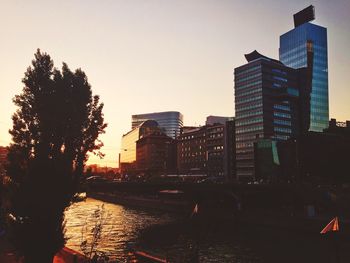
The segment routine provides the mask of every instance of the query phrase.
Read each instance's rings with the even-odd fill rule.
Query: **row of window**
[[[237,114],[236,119],[237,120],[248,117],[259,115],[260,115],[264,112],[260,109],[259,110],[255,110],[246,112],[245,113]]]
[[[292,130],[289,128],[275,127],[274,128],[275,133],[276,132],[291,133],[292,133]]]
[[[242,85],[237,85],[237,83],[235,83],[235,89],[236,91],[240,90],[245,89],[256,86],[260,86],[262,84],[262,80],[261,79],[253,82],[250,82],[246,84]]]
[[[254,146],[254,142],[247,142],[245,143],[236,143],[236,149],[239,149],[252,147]]]
[[[291,110],[289,105],[285,105],[275,104],[274,107],[274,109],[278,109],[282,110],[289,111]]]
[[[273,136],[272,138],[279,140],[286,140],[290,138],[290,136],[286,135],[278,135],[280,134]]]
[[[223,127],[218,127],[216,128],[211,128],[207,130],[210,132],[210,133],[223,131]]]
[[[236,77],[241,76],[241,75],[249,73],[255,71],[259,69],[259,70],[261,69],[261,65],[259,65],[249,68],[246,70],[236,73],[235,74]]]
[[[262,90],[260,86],[259,88],[257,88],[247,91],[237,94],[236,92],[236,96],[238,97],[241,97],[249,95],[256,93],[261,92],[261,91]]]
[[[254,159],[254,155],[250,154],[241,154],[236,156],[236,160],[240,160],[239,164],[240,163],[242,163],[245,159],[245,161]],[[237,161],[237,165],[238,167],[238,162]]]
[[[274,68],[273,70],[272,68],[272,72],[277,73],[279,73],[283,75],[287,75],[287,73],[286,72],[279,69]]]
[[[212,138],[219,138],[223,137],[223,133],[213,133],[215,134],[211,134],[207,137]]]
[[[305,50],[306,52],[306,48],[307,46],[305,42],[303,44],[296,47],[288,50],[289,51],[283,52],[280,54],[281,61],[282,60],[286,57],[287,57],[291,54],[296,53],[300,53],[300,52]]]
[[[241,128],[237,128],[236,130],[236,134],[246,133],[256,131],[261,131],[263,130],[263,126],[261,125],[257,125],[259,126],[254,126]]]
[[[291,114],[285,113],[274,111],[273,115],[276,117],[290,118],[289,119],[291,118]]]
[[[276,124],[282,125],[291,126],[291,121],[276,119],[274,119],[273,123]]]
[[[256,118],[252,118],[245,120],[236,121],[236,127],[247,125],[263,122],[263,118],[262,117],[258,117]]]
[[[245,154],[254,153],[254,148],[246,148],[244,149],[237,149],[236,152],[238,154]]]
[[[256,74],[249,75],[246,77],[236,79],[238,78],[235,78],[235,82],[236,84],[244,82],[258,77],[261,77],[262,73],[260,72]]]
[[[236,137],[236,141],[247,141],[254,140],[259,137],[261,137],[262,139],[263,135],[264,134],[250,134],[248,135],[240,135]]]
[[[260,100],[262,99],[262,95],[260,93],[260,95],[249,97],[241,99],[236,99],[235,103],[238,104],[236,105],[243,104],[248,102],[257,101],[255,100]]]
[[[181,140],[187,140],[197,138],[203,136],[201,135],[197,136],[191,135],[187,135],[189,136],[185,136],[178,138]],[[204,141],[205,143],[205,140]]]
[[[237,107],[237,104],[235,108],[236,108],[236,113],[238,116],[238,112],[244,111],[247,110],[251,110],[253,109],[262,107],[262,102],[258,102],[260,103],[250,104],[245,106],[239,107]]]
[[[277,76],[273,76],[274,81],[275,80],[278,80],[283,82],[287,82],[287,79],[282,77]]]

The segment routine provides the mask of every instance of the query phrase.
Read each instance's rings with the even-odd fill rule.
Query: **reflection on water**
[[[175,220],[170,215],[162,213],[152,212],[148,212],[126,208],[119,205],[108,203],[104,203],[105,212],[109,214],[102,230],[102,237],[98,245],[97,249],[105,253],[113,258],[125,259],[126,251],[126,244],[131,241],[135,240],[140,230],[145,228],[150,225],[166,223]],[[103,202],[91,198],[87,198],[86,201],[72,204],[65,213],[66,223],[66,236],[68,240],[66,245],[75,250],[81,252],[80,245],[83,240],[82,235],[82,230],[87,223],[88,229],[92,228],[95,222],[91,217],[97,208],[101,207]],[[84,239],[91,238],[92,233],[88,232],[84,235]]]
[[[127,262],[127,243],[135,241],[141,248],[161,256],[169,258],[171,263],[182,262],[194,262],[185,260],[185,256],[195,251],[199,262],[238,262],[242,263],[281,262],[287,263],[304,262],[334,262],[333,240],[317,233],[305,233],[286,229],[246,226],[232,227],[232,222],[228,221],[226,226],[223,222],[210,222],[203,225],[196,223],[191,219],[189,224],[180,218],[176,218],[172,215],[151,211],[147,212],[128,208],[110,203],[105,203],[105,209],[110,215],[104,228],[101,241],[97,248],[119,262]],[[66,210],[66,236],[68,237],[67,246],[81,252],[80,246],[82,239],[82,230],[86,224],[91,228],[95,221],[90,219],[95,210],[104,203],[100,201],[88,198],[85,202],[75,203]],[[350,241],[345,239],[340,248],[341,262],[350,262]]]
[[[200,262],[226,262],[257,263],[261,261],[251,249],[237,241],[235,237],[232,239],[233,234],[226,232],[222,233],[218,233],[216,227],[202,227],[200,239],[193,240],[192,230],[197,228],[195,224],[189,227],[185,231],[186,226],[180,219],[173,215],[152,211],[146,211],[132,209],[118,205],[104,202],[89,198],[86,201],[72,204],[67,210],[65,214],[66,218],[66,237],[68,237],[67,246],[82,253],[80,245],[83,240],[82,235],[82,231],[86,224],[88,229],[92,228],[96,221],[91,218],[94,213],[103,203],[105,210],[109,215],[102,232],[102,237],[97,247],[97,250],[105,253],[112,259],[118,259],[118,262],[127,262],[128,243],[135,241],[142,248],[167,258],[172,262],[189,262],[187,256],[194,252],[189,249],[195,247],[197,257]],[[86,239],[91,238],[92,233],[87,231],[88,236]]]

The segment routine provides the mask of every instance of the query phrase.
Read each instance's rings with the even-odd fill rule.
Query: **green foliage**
[[[27,70],[23,79],[24,88],[20,95],[16,95],[12,102],[19,108],[13,115],[13,128],[9,131],[13,141],[9,148],[7,172],[11,179],[11,212],[15,218],[23,218],[20,224],[18,220],[13,223],[13,240],[20,253],[25,256],[31,253],[32,248],[31,239],[45,246],[47,253],[53,254],[64,245],[63,224],[64,218],[63,214],[78,186],[79,178],[81,176],[88,152],[92,152],[103,158],[103,154],[99,150],[103,144],[98,139],[99,135],[103,133],[106,127],[102,113],[103,103],[99,102],[99,96],[92,96],[91,87],[85,74],[80,68],[73,73],[64,62],[61,71],[54,68],[53,62],[48,54],[41,52],[38,48],[31,66]],[[50,234],[39,234],[45,231]],[[30,259],[36,256],[31,254]]]

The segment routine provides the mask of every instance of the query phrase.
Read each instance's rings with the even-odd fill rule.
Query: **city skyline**
[[[345,120],[350,118],[350,107],[346,100],[350,97],[348,86],[350,77],[347,73],[350,68],[350,55],[345,51],[350,42],[350,36],[347,26],[350,22],[350,18],[346,16],[350,6],[346,1],[337,1],[332,3],[311,1],[307,3],[300,1],[276,5],[271,1],[255,3],[251,1],[191,1],[172,3],[156,1],[140,2],[108,1],[101,4],[94,2],[65,2],[61,4],[51,5],[38,1],[31,3],[4,2],[1,12],[0,29],[4,37],[2,43],[1,56],[4,60],[1,66],[0,90],[1,94],[0,145],[8,145],[10,141],[11,116],[16,109],[11,100],[15,95],[20,93],[23,86],[21,82],[37,48],[49,53],[58,68],[64,60],[71,69],[80,68],[86,72],[94,94],[101,95],[101,101],[105,103],[105,119],[109,126],[101,138],[106,146],[102,150],[107,156],[101,161],[94,157],[88,162],[115,167],[117,164],[121,138],[130,128],[131,115],[151,112],[178,111],[184,115],[184,125],[204,125],[206,115],[235,116],[234,108],[233,69],[245,62],[243,56],[256,48],[262,53],[278,60],[278,36],[290,29],[293,24],[292,15],[310,4],[316,5],[316,20],[311,22],[328,28],[328,52],[330,111],[330,118]]]

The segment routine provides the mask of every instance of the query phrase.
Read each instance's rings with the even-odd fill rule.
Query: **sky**
[[[162,111],[180,111],[184,116],[184,125],[204,125],[207,115],[234,116],[234,96],[233,69],[246,63],[243,55],[256,49],[264,55],[278,59],[279,36],[293,28],[293,14],[313,3],[315,7],[317,19],[312,22],[328,28],[328,52],[330,116],[341,121],[350,120],[350,26],[350,0],[340,0],[303,1],[297,0],[175,0],[106,0],[34,1],[0,0],[0,145],[9,145],[11,138],[8,132],[12,125],[11,117],[16,108],[11,101],[14,96],[21,93],[23,86],[21,81],[38,47],[50,55],[58,69],[62,66],[62,62],[66,62],[71,69],[81,68],[87,75],[94,94],[99,94],[104,105],[104,116],[108,126],[105,133],[101,138],[105,146],[101,149],[106,155],[102,161],[92,155],[88,162],[116,168],[121,141],[121,137],[131,129],[131,115],[136,114]]]

